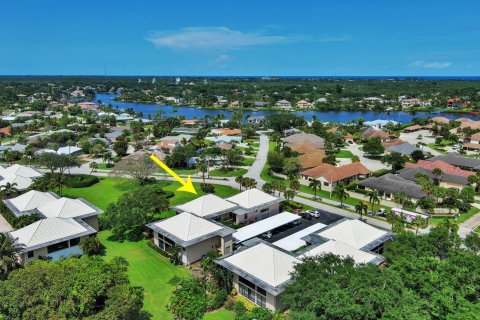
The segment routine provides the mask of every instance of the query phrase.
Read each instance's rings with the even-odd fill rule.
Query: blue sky
[[[374,75],[449,76],[480,76],[480,19],[480,0],[402,1],[347,0],[339,1],[224,1],[132,1],[116,0],[86,1],[54,0],[34,1],[14,0],[0,5],[0,74],[49,74],[80,75],[103,74],[105,64],[108,75],[196,75],[349,76]]]

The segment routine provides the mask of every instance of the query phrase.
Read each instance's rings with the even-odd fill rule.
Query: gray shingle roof
[[[404,192],[410,197],[418,199],[425,197],[427,195],[422,191],[422,187],[411,181],[403,178],[399,176],[392,174],[387,174],[380,177],[374,177],[361,181],[358,185],[369,188],[376,189],[383,192],[392,194],[399,192]]]
[[[479,170],[480,168],[480,160],[468,157],[462,156],[454,153],[450,153],[447,155],[442,155],[433,157],[427,160],[429,161],[433,161],[440,160],[452,165],[461,167],[466,168]]]

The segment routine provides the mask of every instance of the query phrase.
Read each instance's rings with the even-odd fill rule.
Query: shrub
[[[79,174],[75,175],[71,175],[67,176],[66,183],[67,186],[71,188],[82,188],[89,187],[99,182],[99,178],[97,176],[82,174]]]
[[[245,315],[247,311],[247,309],[242,301],[238,301],[235,303],[234,310],[236,317],[240,317]]]
[[[356,190],[357,188],[357,182],[353,181],[349,183],[346,188],[348,189],[346,190]]]
[[[221,308],[224,304],[228,296],[226,291],[224,290],[219,290],[214,297],[212,301],[210,306],[210,310],[215,310]]]
[[[40,215],[36,214],[31,214],[18,217],[17,217],[10,211],[4,203],[0,201],[0,213],[14,229],[19,229],[31,224],[41,219]]]
[[[79,245],[85,254],[89,255],[89,256],[101,254],[103,247],[99,240],[96,236],[92,236],[94,237],[88,237],[81,240]]]
[[[214,185],[210,184],[204,184],[206,185],[201,184],[201,190],[205,193],[212,193],[216,190],[214,190]]]

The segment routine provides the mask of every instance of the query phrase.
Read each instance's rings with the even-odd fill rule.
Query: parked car
[[[321,217],[320,216],[320,212],[317,210],[313,211],[310,211],[309,213],[312,217],[317,218]]]
[[[305,212],[302,212],[298,215],[302,218],[306,220],[311,220],[312,218],[312,217],[309,213],[304,211]]]
[[[268,232],[261,234],[261,237],[265,239],[270,239],[273,235],[271,231],[268,231]]]

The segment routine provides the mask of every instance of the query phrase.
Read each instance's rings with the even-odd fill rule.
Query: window
[[[265,212],[269,210],[269,207],[267,207],[262,209],[261,210],[260,212],[262,213]]]
[[[76,239],[71,239],[70,242],[70,246],[75,246],[79,245],[80,241],[80,238],[74,238]]]
[[[47,248],[47,252],[50,253],[58,251],[63,249],[68,248],[68,241],[63,241],[65,242],[62,242],[48,246]]]
[[[325,185],[323,186],[329,186],[329,183],[327,182],[322,183]]]
[[[254,303],[262,307],[266,307],[266,291],[247,280],[239,276],[239,293]]]
[[[28,252],[27,253],[27,257],[29,258],[33,258],[34,256],[34,251],[30,251]]]

